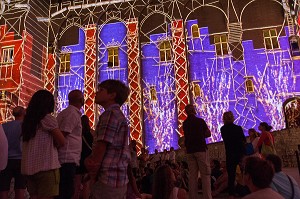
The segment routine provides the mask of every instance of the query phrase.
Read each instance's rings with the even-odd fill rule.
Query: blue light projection
[[[142,63],[142,78],[143,96],[144,118],[145,145],[149,152],[154,154],[154,150],[162,151],[171,147],[178,148],[178,122],[176,105],[175,86],[175,81],[174,66],[173,62],[160,62],[159,53],[159,45],[161,41],[170,40],[170,33],[167,34],[163,33],[159,34],[150,35],[150,42],[142,45],[141,49],[142,53],[141,61]],[[151,98],[151,88],[156,90],[156,100],[153,96],[153,92]]]
[[[209,32],[207,27],[200,28],[200,38],[191,38],[191,25],[197,24],[197,20],[191,20],[186,23],[187,34],[188,56],[190,67],[189,75],[191,83],[199,85],[202,90],[203,95],[195,97],[194,95],[193,100],[196,105],[199,116],[206,120],[213,133],[213,137],[207,141],[212,142],[221,141],[220,128],[223,124],[222,120],[222,116],[225,111],[231,110],[234,114],[236,118],[236,123],[244,128],[245,133],[250,128],[257,128],[260,122],[264,121],[269,123],[276,130],[281,129],[285,127],[283,110],[282,105],[285,100],[296,95],[300,91],[299,84],[299,78],[295,78],[299,69],[299,60],[292,60],[289,47],[288,34],[279,38],[280,49],[269,50],[263,49],[254,49],[252,41],[243,41],[242,43],[244,50],[244,60],[238,62],[237,64],[230,55],[223,57],[216,57],[214,44],[210,44],[209,37]],[[245,79],[248,77],[252,78],[254,83],[254,93],[247,93],[245,90]],[[235,71],[241,70],[243,61],[246,67],[246,73],[244,78]],[[236,82],[244,86],[240,87],[235,86]],[[288,33],[287,26],[284,31]]]
[[[84,72],[85,56],[84,52],[85,46],[85,35],[83,30],[79,28],[79,33],[78,44],[74,45],[64,46],[61,49],[61,53],[70,53],[70,72],[66,73],[60,73],[58,76],[58,86],[57,111],[59,112],[66,108],[68,105],[68,96],[69,92],[75,89],[77,89],[83,91],[84,87]]]
[[[110,79],[116,79],[121,81],[128,85],[128,65],[127,46],[126,39],[127,29],[124,23],[120,22],[110,23],[99,27],[99,54],[98,77],[98,81],[99,83],[105,80]],[[112,67],[108,67],[108,47],[118,47],[119,61],[119,66]],[[128,108],[127,102],[121,108],[125,116],[129,117]],[[99,112],[103,112],[102,108]]]

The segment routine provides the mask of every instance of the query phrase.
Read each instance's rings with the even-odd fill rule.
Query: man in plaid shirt
[[[96,93],[95,102],[103,107],[105,110],[100,117],[96,129],[96,136],[94,141],[92,154],[85,160],[85,164],[89,172],[91,178],[96,181],[91,192],[91,198],[96,199],[100,198],[107,199],[123,199],[126,193],[128,180],[127,173],[127,169],[130,158],[130,152],[128,144],[129,136],[128,137],[129,132],[127,120],[120,109],[120,106],[127,100],[129,93],[129,89],[126,85],[119,81],[110,79],[102,82],[99,85]]]

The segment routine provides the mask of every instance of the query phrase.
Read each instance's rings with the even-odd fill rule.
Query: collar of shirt
[[[70,108],[73,109],[81,116],[82,114],[80,110],[81,109],[79,109],[76,107],[72,105],[69,105]]]
[[[118,104],[113,104],[111,105],[104,110],[106,111],[110,111],[114,109],[120,109],[120,105]]]

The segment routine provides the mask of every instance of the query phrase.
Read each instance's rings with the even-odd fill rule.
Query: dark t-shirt
[[[235,155],[233,154],[240,155],[244,155],[245,153],[245,147],[246,139],[241,126],[236,125],[232,123],[233,124],[226,124],[221,127],[221,133],[224,143],[226,152],[226,156],[231,155]]]
[[[207,149],[205,138],[205,131],[207,131],[208,127],[205,121],[201,118],[199,118],[194,115],[189,115],[185,121],[183,123],[183,127],[185,139],[185,143],[186,149],[188,154],[193,153],[206,151]]]

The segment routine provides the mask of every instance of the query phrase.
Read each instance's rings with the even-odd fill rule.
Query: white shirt
[[[79,109],[72,105],[69,105],[68,107],[58,114],[57,119],[59,127],[61,131],[69,133],[65,138],[65,144],[63,147],[59,148],[59,160],[61,164],[66,163],[76,163],[77,167],[79,164],[82,147],[82,132],[81,117],[81,113]]]
[[[3,129],[2,125],[0,123],[0,171],[5,169],[7,165],[8,155],[8,144],[6,136]]]

